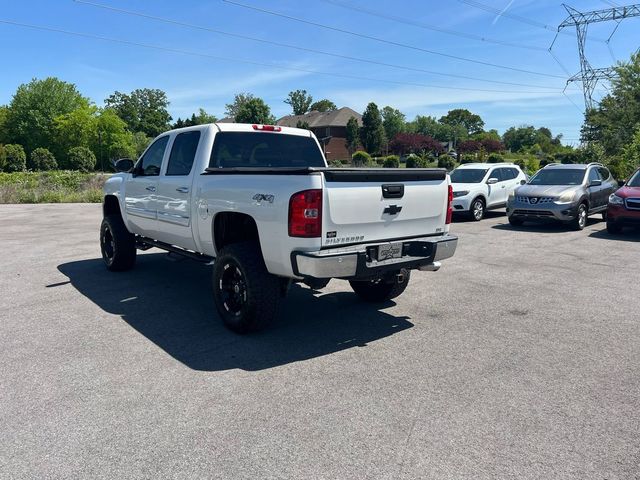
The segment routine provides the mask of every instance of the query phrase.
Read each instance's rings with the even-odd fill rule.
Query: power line
[[[557,28],[529,18],[511,13],[503,12],[499,9],[474,0],[457,0],[460,2],[484,11],[504,17],[550,31],[557,33]],[[605,42],[605,40],[600,38],[591,38],[594,40],[600,42]],[[567,32],[559,32],[562,34],[571,36],[571,34]]]
[[[553,87],[522,83],[486,79],[470,76],[462,75],[430,70],[357,57],[319,50],[245,35],[227,32],[203,26],[129,10],[127,10],[85,0],[73,0],[77,3],[104,9],[118,13],[134,16],[188,28],[210,32],[234,38],[238,38],[255,42],[298,50],[342,59],[398,69],[441,76],[506,85],[526,87],[561,90],[557,87]]]
[[[402,43],[335,27],[299,18],[250,5],[245,4],[232,0],[222,0],[226,3],[238,6],[244,8],[291,20],[321,28],[369,40],[404,48],[444,57],[481,65],[529,74],[554,78],[565,78],[563,76],[522,69],[518,68],[454,55],[422,48],[412,45]]]
[[[519,44],[459,31],[447,29],[441,27],[420,22],[406,18],[391,15],[361,7],[338,0],[321,0],[326,3],[346,9],[363,13],[373,16],[394,21],[398,23],[409,25],[424,29],[438,32],[463,38],[510,47],[530,50],[545,51],[546,49],[542,47],[530,45]]]
[[[275,64],[242,59],[225,57],[167,47],[160,46],[82,32],[78,32],[51,27],[24,23],[0,19],[0,24],[3,24],[44,31],[99,40],[119,44],[169,52],[171,53],[192,56],[233,63],[239,63],[266,67],[276,69],[300,72],[326,76],[398,85],[453,90],[478,92],[535,94],[550,95],[557,95],[561,92],[523,91],[512,91],[458,87],[410,82],[405,82],[331,72],[326,72],[297,67],[279,65]]]

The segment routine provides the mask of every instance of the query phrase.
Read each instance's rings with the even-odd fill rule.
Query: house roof
[[[337,110],[325,112],[314,111],[301,115],[289,115],[281,118],[277,121],[277,125],[295,127],[300,122],[307,122],[310,128],[319,127],[346,126],[348,121],[351,117],[355,117],[360,125],[362,125],[362,115],[348,107],[343,107]]]

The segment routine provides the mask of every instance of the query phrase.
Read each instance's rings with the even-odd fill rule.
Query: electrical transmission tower
[[[589,24],[608,21],[619,23],[622,19],[640,16],[640,3],[626,6],[615,6],[611,8],[587,12],[580,12],[570,6],[563,4],[569,15],[558,27],[557,31],[560,32],[563,28],[575,26],[576,28],[581,71],[568,79],[567,84],[577,82],[582,83],[586,111],[594,107],[592,95],[598,80],[609,80],[616,77],[616,73],[613,67],[601,68],[592,68],[585,55],[585,47],[587,36],[587,29]],[[609,38],[608,43],[618,26],[618,24]]]

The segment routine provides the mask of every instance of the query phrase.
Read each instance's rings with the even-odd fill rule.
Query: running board
[[[189,258],[196,261],[211,264],[215,258],[206,255],[183,249],[179,247],[145,237],[140,236],[136,236],[136,247],[142,250],[146,250],[149,248],[154,247]]]

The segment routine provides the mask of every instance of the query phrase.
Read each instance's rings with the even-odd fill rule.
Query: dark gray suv
[[[508,218],[511,225],[521,225],[525,221],[557,220],[570,224],[575,230],[581,230],[585,227],[588,215],[600,213],[605,217],[609,195],[617,189],[618,185],[608,170],[602,164],[596,163],[587,164],[549,164],[537,172],[526,184],[516,188],[508,198],[507,207]]]

